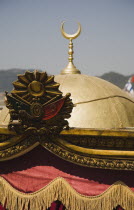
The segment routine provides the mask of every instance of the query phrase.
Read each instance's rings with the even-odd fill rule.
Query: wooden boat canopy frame
[[[13,83],[14,89],[10,94],[6,93],[7,99],[6,104],[9,110],[10,116],[10,120],[8,126],[0,125],[0,161],[5,161],[19,156],[28,152],[40,144],[46,149],[63,159],[83,166],[107,169],[128,170],[134,170],[134,128],[110,129],[95,129],[73,128],[69,128],[66,119],[70,117],[70,114],[73,108],[72,100],[70,98],[70,94],[66,94],[66,96],[62,96],[62,92],[58,90],[59,84],[54,81],[54,77],[38,71],[32,72],[27,71],[24,75],[19,75],[18,80]]]
[[[46,149],[65,160],[84,166],[89,167],[104,168],[108,169],[129,170],[134,170],[134,132],[128,129],[119,130],[115,129],[107,130],[102,129],[98,130],[92,129],[75,129],[75,128],[67,130],[63,130],[59,135],[54,138],[49,138],[49,139],[44,136],[36,136],[33,134],[29,135],[29,133],[19,135],[12,131],[9,131],[8,128],[0,127],[0,140],[1,138],[0,147],[0,160],[2,161],[12,159],[16,157],[26,153],[34,148],[40,144]]]

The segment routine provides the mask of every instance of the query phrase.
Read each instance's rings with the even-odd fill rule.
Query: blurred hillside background
[[[0,70],[0,106],[3,106],[4,104],[4,93],[5,91],[9,91],[10,92],[13,88],[12,82],[16,80],[17,80],[17,75],[20,74],[25,74],[23,73],[27,70],[25,69],[10,69],[8,70]],[[125,85],[128,80],[132,75],[125,76],[121,74],[113,72],[108,72],[110,73],[105,73],[99,77],[112,83],[116,85],[122,89],[123,89]],[[33,69],[28,69],[31,71],[33,71]]]
[[[16,80],[17,80],[17,75],[20,74],[25,74],[23,73],[27,70],[25,69],[10,69],[8,70],[0,70],[0,92],[9,91],[11,91],[13,88],[12,82]],[[116,85],[122,89],[123,89],[125,85],[128,80],[132,75],[125,76],[121,74],[113,72],[108,72],[110,73],[104,73],[103,75],[99,76],[99,77],[112,83]],[[28,70],[32,71],[35,69],[30,69]],[[96,74],[95,76],[97,76]]]

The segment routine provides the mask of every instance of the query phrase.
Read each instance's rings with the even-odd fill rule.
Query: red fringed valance
[[[31,193],[41,189],[48,184],[53,180],[58,177],[62,177],[79,193],[83,195],[90,196],[95,196],[99,195],[108,189],[113,183],[118,181],[118,180],[122,181],[127,185],[134,191],[134,184],[133,182],[134,172],[130,171],[117,171],[107,170],[88,168],[80,166],[74,164],[61,159],[46,150],[40,146],[32,151],[18,158],[8,161],[0,163],[0,175],[5,179],[16,189],[22,192],[27,193]],[[56,202],[53,202],[50,208],[52,210],[58,209],[63,210],[65,206]],[[121,207],[117,207],[116,210],[120,210]],[[2,210],[2,205],[1,208],[0,210]],[[56,206],[59,205],[59,207]]]

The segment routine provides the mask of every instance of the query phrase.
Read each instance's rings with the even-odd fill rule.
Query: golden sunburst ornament
[[[16,130],[14,131],[22,133],[25,131],[33,131],[39,134],[51,134],[51,135],[59,133],[63,128],[68,127],[68,123],[66,119],[70,117],[70,114],[73,108],[73,104],[70,98],[70,94],[66,94],[65,96],[62,96],[62,92],[59,89],[59,84],[54,81],[54,76],[50,76],[45,72],[40,72],[36,70],[33,72],[27,71],[22,75],[18,75],[18,80],[13,83],[14,88],[10,94],[6,93],[7,100],[6,104],[10,111],[10,118],[9,129]]]
[[[54,76],[48,76],[46,72],[40,72],[36,70],[34,72],[26,71],[24,75],[18,75],[18,80],[14,82],[13,83],[14,89],[11,93],[20,97],[24,100],[31,103],[34,98],[41,98],[42,102],[44,102],[44,103],[49,100],[58,95],[59,95],[63,94],[58,90],[59,86],[59,84],[55,82],[54,81]]]

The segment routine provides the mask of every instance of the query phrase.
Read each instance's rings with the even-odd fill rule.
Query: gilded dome
[[[68,119],[70,127],[83,128],[107,129],[134,127],[134,99],[122,90],[116,86],[111,83],[96,77],[89,76],[80,74],[67,74],[65,75],[59,75],[55,76],[55,81],[60,84],[59,90],[65,95],[67,93],[71,93],[71,97],[75,107],[74,107],[70,118]],[[0,125],[8,125],[9,121],[9,110],[5,107],[0,114]]]
[[[73,102],[75,106],[72,112],[71,117],[68,121],[70,127],[82,128],[95,128],[106,129],[119,128],[134,127],[134,99],[122,90],[116,86],[111,83],[96,77],[78,74],[70,74],[66,75],[59,75],[55,76],[55,81],[60,83],[60,91],[62,91],[64,96],[67,93],[71,93],[71,97]]]

